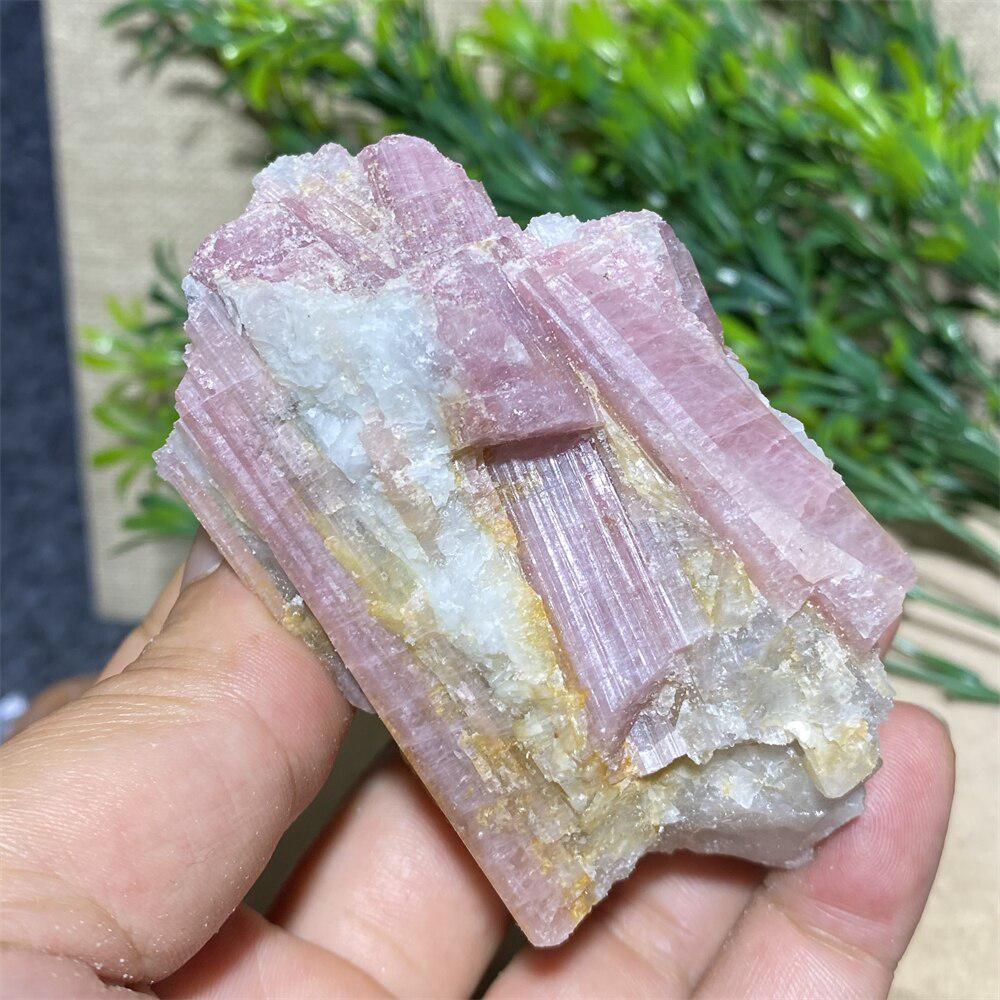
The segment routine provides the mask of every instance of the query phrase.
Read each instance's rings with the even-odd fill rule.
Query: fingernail
[[[192,584],[203,579],[216,570],[222,563],[221,555],[203,528],[199,528],[195,539],[186,562],[181,582],[182,591]]]

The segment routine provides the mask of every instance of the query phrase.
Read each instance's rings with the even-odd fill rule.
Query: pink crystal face
[[[688,252],[665,223],[649,213],[623,213],[593,222],[543,215],[523,230],[497,215],[482,187],[423,140],[394,135],[352,157],[338,146],[275,162],[258,176],[247,212],[205,241],[184,284],[189,303],[187,373],[177,393],[179,421],[157,460],[162,475],[180,491],[235,569],[283,625],[310,644],[354,706],[376,711],[533,943],[558,944],[645,852],[686,848],[790,866],[807,860],[815,843],[863,808],[863,783],[878,764],[877,728],[892,703],[876,644],[898,615],[914,573],[905,555],[865,511],[796,421],[773,410],[723,343],[722,330]]]

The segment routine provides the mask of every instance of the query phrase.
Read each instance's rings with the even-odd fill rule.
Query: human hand
[[[267,920],[240,903],[286,828],[320,789],[351,719],[351,710],[318,662],[274,621],[202,538],[189,559],[185,586],[177,579],[109,663],[101,680],[76,700],[27,728],[1,748],[2,990],[4,997],[100,997],[153,989],[158,997],[458,996],[474,990],[500,941],[508,918],[498,898],[421,786],[398,758],[381,761],[314,845]],[[881,731],[884,766],[869,782],[866,812],[822,843],[812,864],[795,871],[769,872],[728,859],[683,854],[647,857],[563,946],[549,950],[523,949],[491,985],[488,997],[883,997],[924,905],[944,840],[953,789],[953,754],[946,729],[927,712],[899,704]]]

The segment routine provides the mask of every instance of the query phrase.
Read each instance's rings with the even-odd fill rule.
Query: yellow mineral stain
[[[314,616],[301,605],[285,603],[280,621],[283,628],[291,634],[297,636],[311,645],[318,642],[326,646],[330,641]]]
[[[878,765],[879,759],[876,742],[870,738],[870,730],[866,721],[861,720],[853,724],[840,726],[829,739],[817,741],[803,748],[807,771],[819,790],[825,795],[832,798],[841,796],[870,775]]]
[[[583,919],[592,908],[594,904],[593,893],[593,881],[589,875],[583,874],[572,884],[567,894],[569,901],[569,910],[571,918],[577,922]]]

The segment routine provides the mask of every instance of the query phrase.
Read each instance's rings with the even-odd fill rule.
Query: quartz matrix
[[[877,651],[915,577],[909,559],[865,511],[797,421],[772,409],[731,352],[688,252],[658,215],[624,212],[595,221],[543,215],[524,230],[496,213],[482,187],[423,140],[393,135],[353,156],[338,146],[276,161],[258,176],[248,210],[203,243],[184,285],[189,304],[187,371],[176,397],[180,419],[157,460],[244,581],[327,663],[348,700],[379,715],[526,933],[536,945],[558,944],[645,852],[683,849],[731,854],[774,865],[802,864],[818,841],[861,810],[864,781],[878,765],[877,729],[892,701]]]

